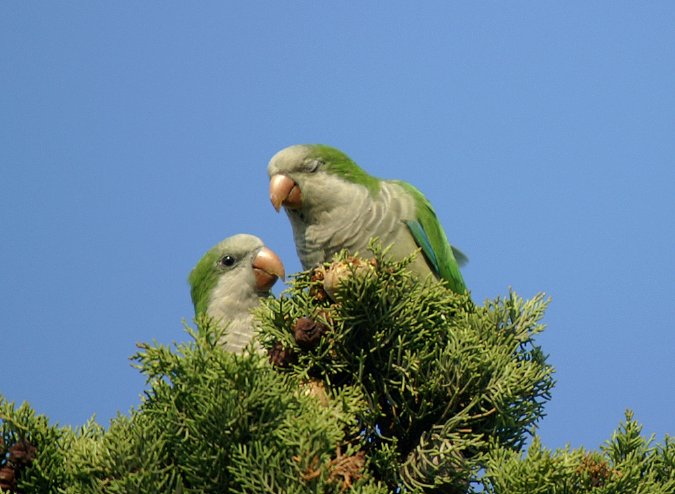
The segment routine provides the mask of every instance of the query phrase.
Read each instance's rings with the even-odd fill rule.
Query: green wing
[[[396,182],[412,195],[415,201],[417,212],[417,218],[405,222],[417,244],[421,249],[435,274],[444,281],[449,288],[458,293],[465,293],[467,289],[459,268],[460,264],[465,264],[468,259],[462,252],[450,245],[445,234],[431,205],[421,192],[413,186],[404,182]]]

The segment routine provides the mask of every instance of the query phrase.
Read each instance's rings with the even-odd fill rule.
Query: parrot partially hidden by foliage
[[[217,323],[226,325],[227,331],[224,340],[219,343],[228,351],[238,353],[250,342],[255,331],[251,309],[257,306],[261,298],[270,296],[270,290],[278,278],[285,278],[284,267],[279,257],[256,236],[245,234],[238,234],[223,240],[207,252],[190,273],[191,296],[196,315],[207,314]]]
[[[404,181],[379,179],[368,174],[340,150],[326,145],[314,144],[289,146],[273,156],[268,166],[271,202],[277,211],[283,206],[291,222],[297,252],[304,268],[308,269],[331,259],[333,255],[343,249],[365,256],[371,238],[378,237],[384,247],[391,247],[390,254],[394,259],[402,259],[419,249],[422,253],[409,266],[421,279],[431,274],[459,294],[467,291],[459,266],[467,261],[466,256],[449,244],[445,233],[430,203],[418,189]]]

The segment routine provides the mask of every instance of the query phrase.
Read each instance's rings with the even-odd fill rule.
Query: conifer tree
[[[190,341],[173,345],[142,344],[133,359],[148,381],[141,403],[126,414],[118,414],[106,429],[92,420],[78,429],[56,426],[24,404],[19,407],[0,399],[0,489],[4,492],[43,493],[313,493],[487,492],[497,494],[540,493],[675,493],[675,445],[668,435],[660,445],[642,436],[640,427],[629,412],[614,436],[597,451],[544,449],[536,435],[525,453],[525,448],[542,416],[553,386],[553,370],[534,338],[543,330],[542,320],[548,301],[542,294],[525,301],[514,292],[477,306],[468,296],[455,294],[436,281],[420,283],[405,269],[409,260],[392,262],[373,244],[374,259],[366,261],[340,253],[335,262],[298,274],[280,298],[267,300],[257,313],[261,328],[259,338],[267,353],[261,354],[252,346],[243,354],[229,354],[217,345],[225,330],[202,316],[194,328],[186,326]]]

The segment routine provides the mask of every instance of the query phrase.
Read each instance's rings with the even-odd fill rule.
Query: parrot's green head
[[[381,180],[369,175],[343,152],[330,146],[318,144],[288,146],[273,156],[268,166],[268,172],[270,179],[270,199],[277,212],[282,205],[288,210],[327,209],[337,206],[340,201],[349,201],[350,194],[341,193],[336,189],[356,186],[366,188],[370,194],[377,195]]]
[[[191,286],[191,297],[197,314],[206,313],[212,304],[226,303],[233,307],[240,303],[244,305],[251,299],[268,295],[271,288],[279,277],[283,279],[285,274],[282,262],[272,250],[266,247],[258,237],[246,234],[238,234],[221,241],[204,255],[189,275],[189,282]]]

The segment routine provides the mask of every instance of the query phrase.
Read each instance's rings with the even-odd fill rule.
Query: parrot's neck
[[[206,313],[218,324],[225,325],[227,330],[224,340],[219,343],[228,351],[239,352],[248,344],[254,334],[254,320],[251,310],[258,305],[261,295],[244,287],[237,290],[232,287],[225,279],[223,283],[218,283],[211,293]]]

